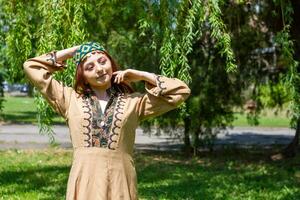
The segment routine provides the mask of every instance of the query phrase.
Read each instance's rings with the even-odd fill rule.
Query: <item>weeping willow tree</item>
[[[233,47],[237,59],[238,67],[236,75],[240,89],[250,91],[247,97],[255,102],[255,110],[247,115],[250,121],[255,124],[260,115],[260,111],[265,108],[271,108],[278,112],[285,104],[289,104],[287,116],[290,120],[292,128],[296,130],[295,138],[292,142],[283,152],[284,155],[293,156],[299,143],[299,68],[298,64],[299,56],[299,32],[297,27],[299,26],[299,15],[294,11],[299,9],[300,4],[293,1],[269,0],[267,1],[238,1],[228,3],[223,9],[226,22],[234,39]],[[273,157],[282,157],[282,154]]]
[[[96,39],[116,49],[125,45],[132,49],[127,55],[136,55],[136,51],[141,45],[144,51],[133,58],[138,58],[139,62],[132,62],[135,68],[143,68],[138,66],[143,58],[152,50],[147,64],[159,66],[152,71],[168,76],[177,77],[191,84],[190,67],[187,56],[193,51],[192,45],[195,38],[202,34],[198,27],[205,22],[210,22],[212,31],[212,37],[216,39],[217,46],[223,57],[227,60],[226,65],[228,70],[234,69],[234,59],[230,44],[230,37],[225,31],[225,26],[221,19],[218,1],[168,1],[154,2],[142,1],[138,3],[120,3],[114,2],[110,3],[91,1],[48,0],[50,1],[1,1],[10,31],[6,35],[7,55],[10,65],[8,72],[13,80],[25,77],[22,71],[22,63],[28,58],[48,52],[54,49],[62,49],[92,39]],[[38,119],[41,132],[46,133],[53,138],[53,134],[51,129],[52,119],[54,115],[53,111],[42,97],[37,92],[35,98],[38,111]],[[73,82],[74,72],[73,62],[68,62],[68,68],[63,73],[55,74],[55,78],[70,86]],[[181,117],[188,116],[184,104],[180,110]],[[131,23],[136,24],[134,29],[125,25]],[[127,12],[132,8],[140,13]],[[157,13],[161,16],[157,19],[153,19]],[[113,24],[124,25],[124,27],[117,27]],[[118,57],[125,61],[121,53]],[[150,49],[147,48],[150,40]],[[125,8],[118,12],[119,8]],[[128,41],[124,45],[124,40]],[[139,45],[137,49],[134,45]],[[204,3],[209,5],[207,8]],[[151,12],[146,13],[147,9]],[[95,13],[99,13],[98,17]]]
[[[299,149],[300,131],[300,76],[299,55],[300,51],[299,44],[299,31],[294,31],[298,29],[299,21],[299,14],[294,13],[300,6],[299,2],[273,0],[274,4],[281,8],[281,15],[282,29],[277,32],[275,41],[279,46],[282,53],[281,55],[284,62],[288,69],[287,73],[284,78],[284,82],[287,90],[291,97],[290,106],[291,113],[290,122],[291,127],[296,130],[295,136],[292,142],[279,154],[273,156],[273,159],[279,159],[283,157],[292,157],[296,155],[297,149]],[[297,44],[295,48],[295,40]]]
[[[180,126],[184,127],[184,138],[186,150],[190,151],[191,143],[196,150],[199,146],[199,133],[211,138],[204,140],[211,142],[214,137],[212,133],[213,126],[223,126],[225,120],[233,121],[232,113],[224,112],[221,110],[228,109],[221,106],[225,102],[219,101],[206,106],[208,107],[219,107],[210,113],[211,118],[200,118],[203,113],[202,107],[199,94],[204,91],[200,88],[214,85],[210,80],[206,86],[201,79],[201,75],[208,74],[200,70],[207,67],[198,62],[201,56],[204,60],[214,59],[213,56],[204,56],[210,51],[223,62],[219,64],[222,74],[220,76],[233,72],[236,68],[234,54],[231,47],[231,38],[222,19],[220,6],[224,3],[221,1],[183,1],[174,9],[174,5],[165,1],[161,3],[160,8],[164,7],[164,10],[168,10],[169,15],[164,14],[163,19],[163,26],[159,29],[161,33],[162,37],[156,38],[157,33],[150,35],[156,43],[156,47],[162,44],[159,49],[160,61],[159,65],[161,73],[167,76],[174,77],[178,77],[188,83],[189,83],[192,90],[192,97],[178,109],[168,113],[162,117],[156,118],[148,124],[156,124],[158,133],[163,129],[173,134]],[[153,9],[150,16],[146,16],[141,22],[142,31],[143,35],[150,32],[158,24],[156,20],[161,13]],[[199,51],[207,41],[205,40],[211,40],[211,46],[212,50]],[[224,99],[225,96],[220,97],[221,93],[216,91],[216,99]],[[190,135],[194,136],[193,142],[190,141]],[[213,61],[209,64],[213,68]],[[210,72],[217,74],[215,70]]]
[[[7,72],[12,81],[20,80],[24,78],[24,73],[22,69],[23,62],[29,58],[38,55],[46,53],[55,49],[60,49],[84,42],[86,37],[88,34],[85,30],[86,22],[83,15],[91,9],[91,6],[84,4],[80,1],[0,1],[3,6],[6,19],[6,24],[9,28],[5,38],[7,47],[6,54],[9,65]],[[50,107],[48,103],[44,100],[40,94],[36,92],[35,95],[35,100],[38,112],[38,122],[40,129],[40,133],[44,134],[48,134],[52,142],[54,138],[51,127],[55,113]],[[73,84],[73,79],[75,71],[75,67],[72,61],[68,61],[68,68],[62,73],[55,74],[55,78],[70,86]]]
[[[86,21],[84,19],[84,13],[91,9],[91,8],[79,1],[40,1],[37,5],[42,21],[36,33],[36,38],[38,38],[36,53],[38,55],[48,52],[54,49],[61,49],[79,44],[83,42],[88,34],[85,29],[86,25]],[[53,133],[51,127],[55,113],[45,100],[40,94],[36,93],[35,99],[38,111],[38,120],[40,128],[40,132],[48,134],[53,142]],[[54,77],[69,86],[73,86],[73,78],[75,74],[75,66],[69,59],[67,62],[68,68],[61,73],[57,73]]]
[[[5,43],[5,39],[4,32],[5,32],[3,16],[3,9],[0,3],[0,29],[1,27],[0,36],[0,120],[2,120],[2,114],[4,98],[3,84],[4,80],[4,71],[3,67],[5,64],[5,56],[3,56],[4,54],[4,49],[3,47]]]

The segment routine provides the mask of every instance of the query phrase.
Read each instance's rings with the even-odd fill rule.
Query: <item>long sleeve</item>
[[[171,110],[174,109],[188,98],[191,92],[188,86],[182,81],[176,78],[170,78],[160,75],[156,75],[156,86],[153,85],[145,81],[145,86],[146,92],[140,96],[137,105],[137,112],[140,120],[146,119],[150,117],[158,116]]]
[[[32,84],[37,88],[49,103],[53,109],[65,118],[67,118],[67,112],[71,94],[73,90],[72,88],[64,86],[64,85],[56,80],[52,77],[52,73],[59,70],[63,68],[63,64],[56,62],[55,53],[51,52],[52,53],[44,54],[44,55],[29,59],[23,65],[25,73],[29,79]]]

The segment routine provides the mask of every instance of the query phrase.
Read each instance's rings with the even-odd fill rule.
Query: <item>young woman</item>
[[[30,80],[39,90],[53,108],[64,117],[69,127],[73,150],[73,161],[68,181],[66,200],[133,200],[138,199],[137,192],[137,181],[135,167],[132,157],[135,138],[135,131],[140,121],[150,117],[157,116],[174,109],[190,95],[190,90],[186,84],[177,78],[170,78],[152,73],[130,69],[118,71],[116,64],[104,48],[97,43],[92,42],[59,51],[55,51],[27,60],[24,64],[24,70]],[[77,65],[74,88],[65,86],[52,77],[52,72],[65,69],[64,60],[74,57]],[[145,81],[145,93],[133,92],[129,84],[136,81]]]

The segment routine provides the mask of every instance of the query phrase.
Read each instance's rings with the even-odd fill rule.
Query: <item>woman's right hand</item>
[[[75,54],[76,50],[80,48],[81,45],[76,45],[78,46],[73,46],[73,47],[61,50],[56,52],[57,61],[62,62],[68,59],[73,57]]]

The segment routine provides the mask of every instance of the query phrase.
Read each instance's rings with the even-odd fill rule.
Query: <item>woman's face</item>
[[[92,88],[97,89],[107,89],[111,87],[112,67],[112,65],[110,60],[104,53],[100,52],[94,52],[96,51],[89,53],[83,64],[83,73],[86,84],[87,82]]]

